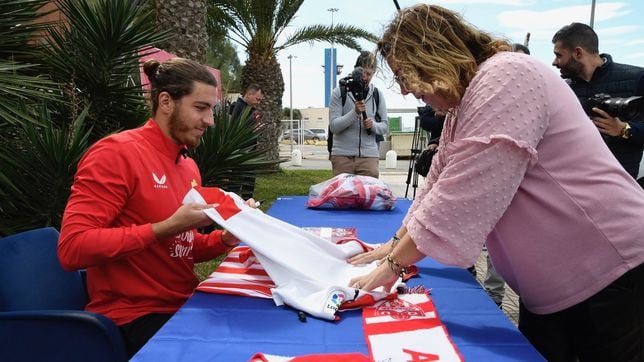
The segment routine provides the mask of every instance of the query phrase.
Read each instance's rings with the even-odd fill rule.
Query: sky
[[[563,26],[575,22],[590,23],[592,0],[447,0],[430,2],[458,12],[471,24],[495,36],[523,44],[526,33],[530,33],[529,47],[532,55],[547,64],[551,64],[554,57],[551,39],[555,32]],[[595,7],[594,28],[599,37],[599,51],[611,54],[616,62],[644,66],[644,31],[642,23],[644,16],[644,1],[639,0],[623,1],[604,1],[598,0]],[[324,107],[324,50],[332,45],[327,42],[317,42],[311,45],[307,43],[288,48],[278,53],[285,84],[283,106],[288,108],[291,104],[296,109]],[[386,26],[394,17],[396,10],[393,0],[305,0],[286,33],[303,26],[311,25],[352,24],[380,36]],[[372,81],[383,93],[388,108],[406,108],[413,109],[425,105],[410,95],[402,96],[390,73],[379,69]],[[357,51],[336,44],[338,63],[345,66],[338,79],[351,73],[358,55]],[[375,50],[375,44],[365,41],[359,41],[364,50]],[[402,8],[414,5],[417,1],[397,0]],[[246,59],[246,54],[239,54],[242,62]],[[290,66],[288,55],[293,55]],[[338,8],[334,13],[329,8]],[[293,75],[290,80],[289,69]],[[553,66],[553,71],[558,72]]]
[[[513,43],[524,43],[526,34],[530,33],[529,47],[531,55],[550,65],[554,59],[552,37],[557,30],[574,21],[589,24],[592,0],[445,0],[429,2],[458,12],[471,24],[497,37],[506,39]],[[644,1],[639,0],[625,1],[598,1],[595,6],[594,28],[599,37],[599,51],[611,54],[615,62],[644,66],[644,30],[640,20],[644,17]],[[278,53],[278,61],[281,66],[285,84],[282,106],[299,109],[324,107],[324,49],[332,46],[327,42],[316,42],[312,44],[305,43],[290,47]],[[392,0],[305,0],[285,34],[304,26],[340,24],[352,24],[380,36],[397,11]],[[403,96],[392,78],[392,74],[384,69],[376,71],[372,83],[382,91],[388,108],[414,109],[425,104],[410,95]],[[337,51],[337,63],[345,66],[337,79],[350,75],[359,53],[355,50],[334,44]],[[366,50],[374,50],[376,44],[361,40],[359,45]],[[397,0],[402,9],[419,2],[410,0]],[[245,61],[246,53],[240,53],[240,60]],[[405,115],[403,123],[409,122]],[[330,8],[338,8],[334,13]],[[559,71],[552,67],[553,73]]]

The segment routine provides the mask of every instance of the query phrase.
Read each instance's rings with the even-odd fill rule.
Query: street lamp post
[[[594,0],[592,0],[591,9],[590,24],[589,24],[591,28],[594,28],[594,21],[595,9],[596,1]]]
[[[330,67],[329,72],[330,77],[329,82],[329,109],[330,107],[334,83],[333,80],[335,75],[336,69],[335,59],[334,54],[335,56],[334,41],[334,37],[332,37],[331,42]],[[331,30],[333,31],[334,22],[333,21],[334,13],[338,11],[338,8],[329,8],[328,11],[331,12]]]
[[[296,56],[290,55],[288,56],[289,62],[289,88],[290,106],[289,104],[290,110],[289,126],[290,130],[290,137],[289,141],[290,145],[290,151],[292,156],[293,150],[293,112],[292,93],[293,95],[292,88],[292,59]]]

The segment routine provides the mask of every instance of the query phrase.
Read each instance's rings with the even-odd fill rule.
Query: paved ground
[[[325,144],[315,145],[294,145],[282,144],[280,147],[280,158],[290,160],[281,164],[281,168],[286,169],[331,169],[331,164],[328,158],[328,153]],[[395,164],[395,167],[388,168],[385,160],[380,160],[380,179],[387,183],[397,197],[413,199],[414,193],[414,180],[418,186],[422,183],[422,178],[409,172],[410,168],[410,160],[406,159],[398,159]],[[506,294],[502,304],[503,310],[510,320],[516,325],[518,322],[518,297],[510,288],[506,286]],[[486,259],[487,251],[483,251],[479,257],[475,265],[477,272],[477,280],[481,285],[487,269]],[[302,161],[300,165],[296,165],[291,159],[293,150],[301,151]]]

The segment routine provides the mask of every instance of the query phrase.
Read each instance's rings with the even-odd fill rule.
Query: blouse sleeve
[[[482,67],[468,88],[450,126],[444,130],[454,135],[446,134],[441,138],[442,148],[435,158],[430,175],[405,220],[408,231],[420,251],[442,263],[468,267],[474,263],[488,235],[509,206],[521,183],[527,170],[537,162],[537,147],[548,125],[547,100],[544,81],[536,67],[532,63],[506,56],[500,61],[496,60]]]

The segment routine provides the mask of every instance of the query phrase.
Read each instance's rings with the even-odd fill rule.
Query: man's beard
[[[575,59],[571,58],[567,63],[560,68],[560,73],[563,78],[580,78],[583,71],[583,64]]]
[[[170,116],[169,122],[169,126],[170,134],[173,139],[180,144],[183,144],[190,148],[196,148],[200,142],[200,138],[194,141],[189,137],[182,137],[182,135],[189,134],[190,128],[183,123],[180,118],[179,109],[175,108]]]

